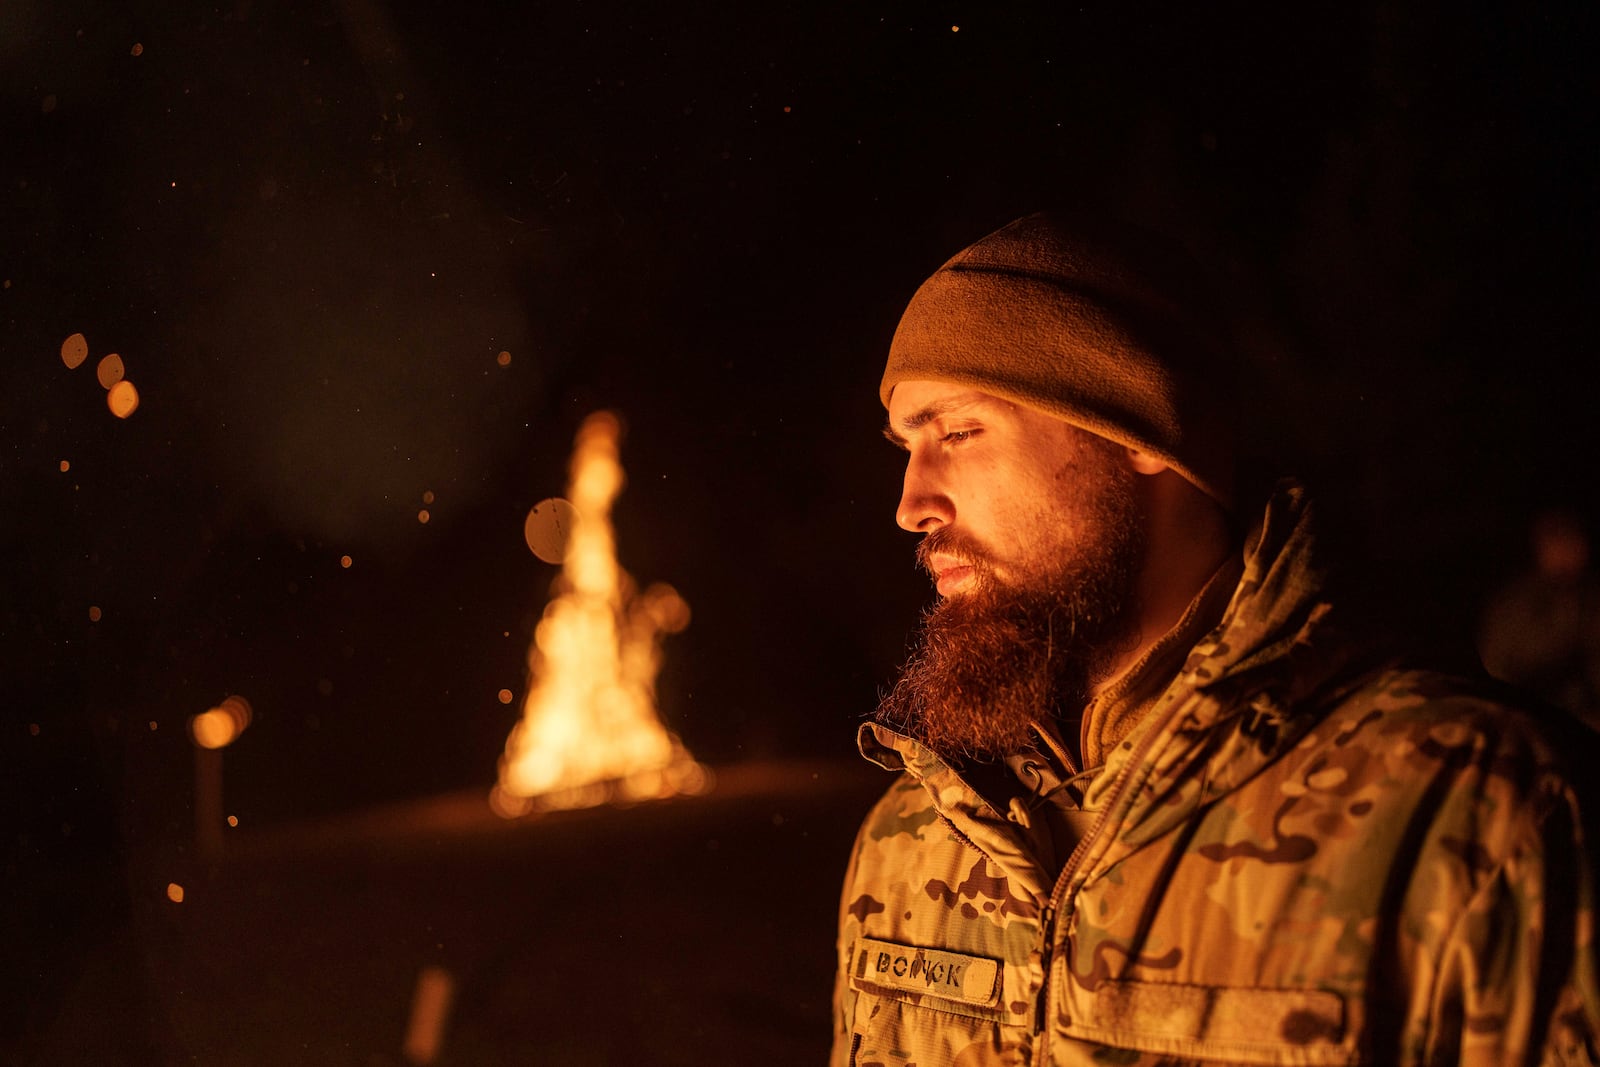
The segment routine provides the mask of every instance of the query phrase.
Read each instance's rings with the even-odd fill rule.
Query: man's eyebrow
[[[936,419],[972,405],[974,401],[967,399],[959,399],[941,404],[931,404],[907,416],[901,420],[907,432],[913,432]],[[892,422],[886,419],[883,434],[886,439],[897,447],[907,450],[908,444],[907,438],[895,429]]]

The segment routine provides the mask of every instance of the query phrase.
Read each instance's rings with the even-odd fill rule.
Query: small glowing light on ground
[[[564,546],[563,569],[536,630],[529,654],[530,682],[521,720],[511,731],[490,800],[492,809],[508,819],[536,811],[635,801],[707,790],[710,775],[662,724],[655,708],[654,690],[664,635],[682,630],[689,620],[689,607],[671,587],[657,584],[639,594],[617,562],[609,510],[625,479],[618,458],[619,422],[613,414],[599,413],[585,420],[578,433],[571,467],[568,511],[547,500],[529,518],[524,530],[535,553]],[[566,525],[564,537],[550,536],[557,525]]]
[[[418,522],[425,525],[429,522],[431,517],[430,512],[426,509],[420,509],[417,515]]]
[[[108,390],[123,379],[125,375],[125,366],[119,354],[111,353],[102,358],[97,364],[96,373],[97,379],[102,387]]]
[[[498,355],[496,360],[498,365],[503,368],[509,366],[512,360],[511,352],[502,350]]]
[[[139,407],[139,394],[131,382],[123,380],[115,383],[110,387],[107,397],[108,407],[116,417],[126,419]]]
[[[85,336],[81,333],[74,333],[63,341],[60,352],[63,363],[70,369],[75,369],[86,361],[89,350]]]
[[[347,569],[351,567],[353,562],[352,556],[347,555],[342,555],[340,559],[340,564],[342,568]]]
[[[99,622],[103,616],[102,610],[97,606],[92,605],[88,610],[88,616],[91,622]]]
[[[231,827],[237,827],[239,821],[237,817],[233,815],[229,815],[227,818],[227,824]]]
[[[219,859],[224,849],[223,826],[237,826],[237,820],[224,814],[223,749],[235,741],[250,724],[254,710],[247,699],[231,694],[216,706],[190,718],[188,726],[194,745],[194,801],[195,841],[198,854],[209,862]]]
[[[167,898],[174,903],[182,903],[184,899],[184,887],[176,882],[167,884],[166,891]]]
[[[59,464],[59,468],[60,472],[65,473],[69,471],[71,466],[69,461],[62,459]]]

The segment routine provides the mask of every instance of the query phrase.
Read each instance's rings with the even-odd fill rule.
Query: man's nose
[[[953,502],[926,463],[913,456],[908,462],[904,478],[902,494],[896,513],[897,524],[906,531],[927,533],[951,523],[954,518]]]

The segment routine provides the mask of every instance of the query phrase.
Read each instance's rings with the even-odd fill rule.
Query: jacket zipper
[[[1053,900],[1047,900],[1041,916],[1041,929],[1043,936],[1041,952],[1042,982],[1036,1000],[1035,1008],[1036,1030],[1042,1034],[1048,1015],[1048,1001],[1054,939],[1053,930],[1056,908]]]
[[[1036,1009],[1036,1026],[1035,1067],[1049,1067],[1048,1048],[1051,1030],[1049,1016],[1055,927],[1065,909],[1070,918],[1071,909],[1067,907],[1067,890],[1089,846],[1103,831],[1113,814],[1117,814],[1124,795],[1128,790],[1136,769],[1143,765],[1146,757],[1165,728],[1170,717],[1148,732],[1113,781],[1105,808],[1074,848],[1058,879],[1041,917],[1043,977]]]

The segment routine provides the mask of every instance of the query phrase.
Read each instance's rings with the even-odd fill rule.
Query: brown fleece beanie
[[[1198,270],[1183,253],[1140,231],[1114,230],[1103,223],[1068,223],[1051,214],[1036,214],[1015,221],[954,256],[918,289],[897,326],[879,392],[885,408],[897,383],[906,380],[932,380],[964,384],[1060,418],[1083,429],[1153,455],[1230,510],[1234,488],[1230,409],[1232,393],[1226,348]]]

